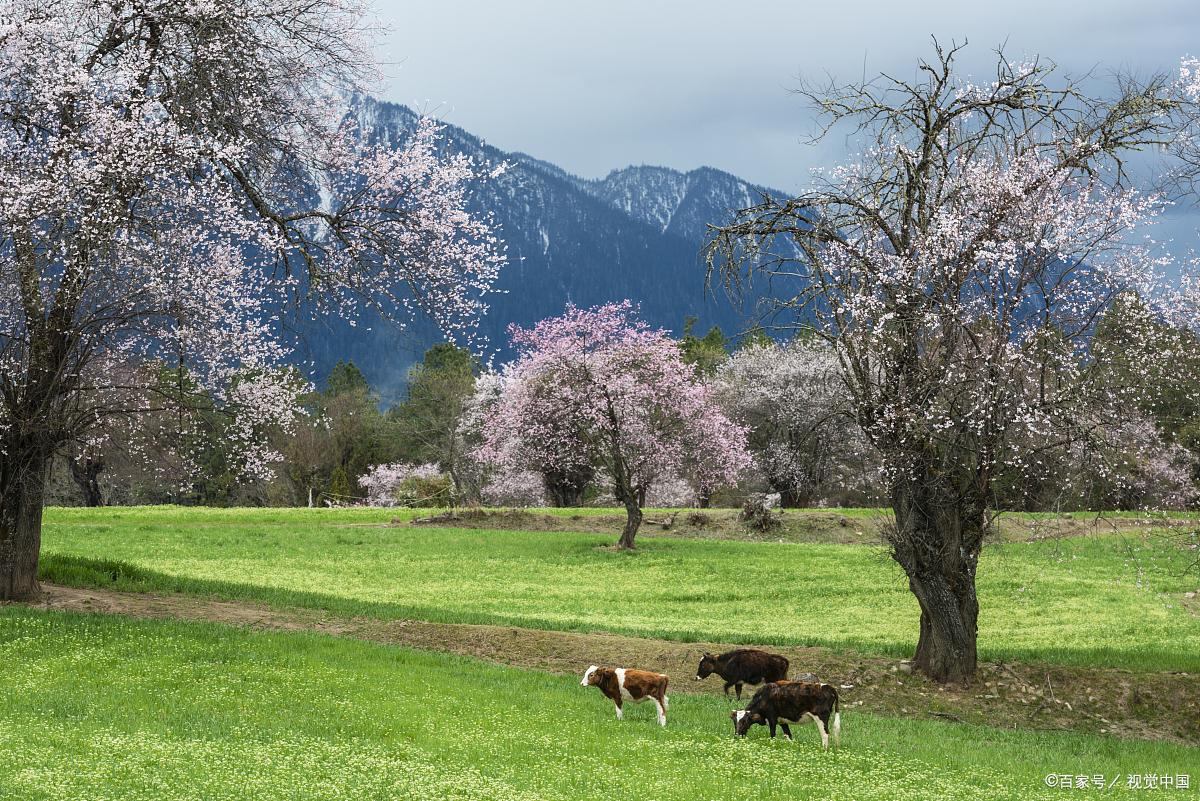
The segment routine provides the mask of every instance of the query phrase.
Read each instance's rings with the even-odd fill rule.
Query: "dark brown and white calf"
[[[736,686],[736,695],[739,700],[743,684],[755,685],[786,680],[790,660],[782,656],[755,649],[737,649],[717,656],[704,652],[697,671],[696,680],[701,680],[716,672],[725,682],[723,689],[726,695],[731,686]]]
[[[746,708],[731,712],[730,716],[735,725],[735,735],[744,736],[752,725],[769,725],[771,738],[775,736],[777,724],[781,725],[785,735],[792,740],[789,725],[802,725],[815,722],[821,734],[823,747],[827,749],[831,730],[835,741],[835,746],[839,746],[840,719],[838,690],[834,687],[821,683],[784,681],[768,684],[758,690]],[[832,728],[830,722],[831,713],[833,717]]]
[[[622,719],[622,700],[631,700],[639,704],[648,699],[653,700],[656,706],[658,723],[662,726],[666,725],[666,711],[668,707],[668,699],[666,694],[669,678],[664,674],[640,670],[621,668],[600,668],[593,665],[584,673],[581,686],[598,686],[603,694],[614,702],[618,719]]]

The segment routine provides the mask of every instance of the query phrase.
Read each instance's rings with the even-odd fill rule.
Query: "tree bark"
[[[909,584],[921,607],[919,642],[913,660],[914,665],[924,671],[926,675],[941,683],[968,684],[977,666],[977,636],[978,602],[974,592],[974,575],[969,576],[970,591],[960,596],[953,591],[956,577],[937,574],[929,574],[921,577],[910,577]]]
[[[542,474],[544,487],[548,494],[553,505],[559,508],[573,508],[583,505],[586,490],[595,475],[595,468],[588,465],[579,465],[560,470],[544,468]]]
[[[936,682],[968,684],[976,669],[979,606],[975,585],[976,570],[986,522],[984,507],[961,495],[948,492],[946,486],[922,487],[893,487],[893,506],[896,516],[896,528],[885,533],[894,558],[907,573],[910,587],[921,608],[919,641],[913,659],[914,665]]]
[[[41,525],[48,457],[43,448],[21,443],[17,438],[6,438],[0,442],[3,455],[0,459],[0,601],[29,601],[39,599],[43,592],[38,577]]]
[[[641,508],[634,499],[630,498],[625,500],[625,505],[627,513],[627,521],[621,537],[618,543],[618,548],[623,549],[635,549],[634,540],[641,523],[643,515]]]
[[[772,488],[780,494],[780,508],[787,509],[802,509],[811,507],[812,495],[811,491],[799,488],[795,484],[783,481],[771,482]]]
[[[73,479],[80,488],[84,497],[84,503],[86,507],[103,507],[105,504],[96,478],[105,466],[104,458],[96,459],[87,456],[83,467],[81,468],[76,457],[72,456],[68,459]]]

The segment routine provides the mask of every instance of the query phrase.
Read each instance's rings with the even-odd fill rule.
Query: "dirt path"
[[[1200,675],[1176,672],[1137,672],[1119,669],[1078,668],[1044,664],[984,664],[972,686],[938,685],[908,671],[907,664],[893,658],[816,648],[765,646],[790,658],[792,678],[807,672],[840,688],[843,707],[867,714],[930,718],[935,716],[951,725],[987,725],[992,727],[1072,731],[1109,736],[1200,744]],[[559,632],[509,627],[339,617],[315,610],[276,610],[260,604],[43,585],[48,595],[30,608],[212,622],[265,631],[312,631],[468,656],[511,666],[562,674],[581,674],[589,664],[635,666],[672,675],[672,692],[720,694],[722,684],[716,676],[697,683],[692,680],[702,651],[719,652],[737,647],[726,643],[681,643],[619,636],[605,632]]]

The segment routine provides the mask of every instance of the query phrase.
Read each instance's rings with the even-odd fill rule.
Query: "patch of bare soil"
[[[985,725],[994,727],[1068,731],[1136,739],[1200,743],[1200,675],[1175,672],[1140,672],[1118,669],[1077,668],[1043,664],[983,664],[971,686],[938,685],[911,671],[907,662],[881,656],[808,647],[763,647],[791,659],[791,677],[809,672],[822,681],[839,686],[843,708],[867,714],[945,720],[947,725]],[[693,681],[702,651],[716,653],[738,647],[727,643],[680,643],[619,636],[606,632],[556,632],[501,626],[443,624],[411,620],[382,621],[363,618],[342,618],[311,610],[276,610],[263,605],[179,596],[171,597],[43,585],[48,594],[30,608],[127,615],[131,617],[210,621],[258,630],[319,632],[473,657],[509,666],[579,676],[590,665],[639,667],[671,675],[671,692],[721,694],[722,681],[715,675],[701,682]]]

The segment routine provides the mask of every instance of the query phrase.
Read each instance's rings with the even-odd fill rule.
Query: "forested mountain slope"
[[[465,152],[479,163],[508,165],[503,174],[476,187],[471,203],[475,211],[491,215],[501,230],[509,260],[489,298],[490,310],[480,330],[488,341],[487,351],[500,362],[511,357],[506,330],[510,322],[529,327],[540,319],[561,313],[568,302],[583,307],[629,298],[641,304],[643,315],[652,325],[680,333],[687,315],[697,315],[699,334],[716,324],[732,337],[746,326],[741,312],[721,293],[704,295],[704,265],[699,253],[709,223],[722,223],[729,208],[740,208],[759,201],[758,188],[719,170],[701,167],[686,174],[660,167],[627,167],[599,180],[586,180],[525,154],[502,152],[462,129],[446,125],[442,145],[454,152]],[[411,349],[372,320],[316,331],[305,339],[318,377],[339,359],[352,359],[385,397],[402,389],[405,372],[437,334],[417,327]],[[362,127],[390,142],[403,142],[419,116],[408,107],[355,96],[350,109]]]

